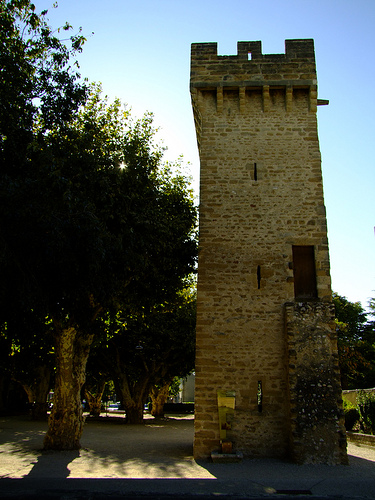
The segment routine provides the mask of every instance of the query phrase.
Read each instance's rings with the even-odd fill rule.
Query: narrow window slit
[[[258,289],[260,289],[261,277],[261,268],[259,264],[257,267],[257,285]]]
[[[257,390],[257,401],[258,411],[261,412],[262,412],[262,405],[263,395],[262,384],[262,380],[258,381]]]
[[[257,167],[257,163],[254,163],[254,181],[257,181],[258,179]]]
[[[250,52],[248,52],[248,60],[251,61],[252,57],[252,53]]]

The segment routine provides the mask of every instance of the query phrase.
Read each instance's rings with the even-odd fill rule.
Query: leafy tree
[[[9,371],[9,359],[12,348],[12,340],[9,335],[6,335],[7,325],[5,322],[2,324],[0,324],[0,412],[7,411],[7,387],[11,377]]]
[[[71,61],[82,48],[85,39],[80,35],[68,35],[71,28],[67,23],[62,29],[65,39],[59,39],[59,32],[54,33],[49,27],[46,20],[46,11],[38,15],[33,4],[28,0],[0,0],[0,63],[2,69],[0,73],[0,218],[0,270],[3,278],[0,289],[0,317],[4,323],[15,310],[28,311],[33,310],[38,315],[47,315],[46,299],[48,292],[43,282],[45,276],[41,271],[44,265],[42,259],[51,249],[47,242],[50,238],[48,226],[43,220],[50,208],[43,198],[50,194],[50,200],[55,193],[49,191],[50,186],[47,181],[49,165],[42,161],[46,147],[46,136],[52,128],[61,130],[86,99],[87,90],[86,85],[80,82],[80,75],[72,67]],[[51,262],[51,254],[46,263]]]
[[[180,390],[180,383],[182,376],[175,376],[171,379],[165,379],[165,381],[152,387],[150,392],[151,404],[151,414],[155,417],[164,417],[164,405],[167,401],[169,397],[176,397]]]
[[[164,404],[167,402],[170,390],[170,386],[173,382],[173,378],[172,381],[167,381],[162,384],[157,384],[152,387],[150,391],[151,405],[151,412],[152,416],[157,417],[164,417]]]
[[[105,390],[106,382],[105,378],[98,379],[97,383],[95,385],[87,383],[87,373],[86,376],[86,381],[84,387],[84,394],[86,402],[89,405],[90,415],[96,417],[100,415],[102,407],[102,401],[103,395]]]
[[[107,341],[95,352],[96,366],[108,370],[108,377],[114,381],[117,396],[126,412],[126,421],[133,424],[142,422],[144,405],[156,386],[168,388],[175,376],[182,377],[190,373],[194,366],[195,350],[195,297],[179,293],[176,297],[174,303],[166,302],[159,304],[148,310],[134,312],[130,315],[118,312],[116,322],[111,321]]]
[[[371,298],[368,303],[369,311],[368,315],[369,315],[371,319],[367,321],[369,322],[368,323],[373,330],[375,331],[375,298]]]
[[[86,105],[73,120],[65,125],[64,134],[59,130],[53,130],[44,135],[43,148],[34,149],[33,164],[38,166],[35,184],[20,199],[28,205],[22,224],[13,225],[13,239],[17,241],[17,252],[27,248],[27,254],[19,255],[34,273],[28,297],[38,298],[38,303],[53,321],[54,329],[56,364],[54,403],[48,431],[44,443],[45,447],[55,449],[78,448],[83,425],[80,392],[85,379],[85,368],[91,343],[98,328],[97,317],[109,308],[116,308],[125,304],[129,310],[146,307],[174,295],[184,277],[192,271],[195,261],[195,243],[190,236],[195,224],[195,210],[191,198],[186,198],[182,178],[176,177],[172,183],[166,181],[169,172],[164,169],[159,174],[161,151],[152,147],[153,130],[151,115],[132,123],[128,112],[122,112],[119,101],[109,105],[101,100],[96,89]]]
[[[0,158],[2,173],[9,173],[8,182],[23,174],[28,162],[28,151],[33,140],[33,127],[37,119],[41,120],[45,128],[66,122],[85,99],[86,95],[86,86],[79,82],[80,74],[72,68],[70,62],[82,48],[85,38],[80,34],[68,35],[72,28],[67,22],[61,30],[68,38],[60,39],[60,30],[54,33],[48,25],[46,19],[47,10],[37,16],[34,5],[29,0],[0,0],[0,65],[2,69],[0,73]]]
[[[354,303],[349,301],[344,297],[334,294],[333,299],[336,311],[336,321],[338,337],[338,349],[342,388],[345,389],[372,387],[375,383],[375,332],[374,325],[368,321],[367,314],[359,302]]]
[[[4,356],[2,366],[11,379],[19,383],[26,392],[31,409],[31,415],[34,420],[45,420],[47,416],[47,396],[52,386],[52,378],[54,367],[54,355],[52,345],[51,326],[45,318],[39,317],[33,310],[23,312],[19,310],[16,316],[10,316],[2,328],[0,334],[1,338],[8,348],[3,351]]]
[[[70,37],[70,45],[56,38],[44,20],[44,14],[37,16],[28,0],[1,2],[1,20],[7,28],[8,37],[2,35],[2,57],[12,75],[21,70],[23,79],[13,94],[9,95],[4,75],[7,71],[1,72],[0,100],[3,107],[0,115],[1,159],[0,185],[2,205],[1,209],[0,264],[4,279],[0,314],[4,321],[15,304],[49,318],[52,323],[56,364],[54,403],[44,444],[47,449],[79,449],[83,423],[80,393],[85,379],[85,367],[94,336],[100,329],[100,317],[110,310],[141,310],[140,303],[147,310],[174,295],[195,265],[196,243],[192,237],[196,214],[191,196],[186,197],[186,181],[181,175],[168,182],[170,170],[161,166],[162,150],[155,146],[151,114],[133,122],[129,112],[123,110],[119,101],[110,104],[102,96],[99,88],[92,88],[88,100],[85,86],[79,83],[77,74],[71,71],[68,59],[82,47],[82,36]],[[11,102],[11,126],[6,123],[6,101]],[[17,64],[10,64],[13,54]]]
[[[367,434],[375,434],[375,396],[372,392],[359,391],[357,399],[357,405],[359,416],[359,421],[360,427],[363,432]]]
[[[86,369],[86,377],[82,392],[82,399],[85,399],[87,405],[91,416],[95,416],[96,417],[100,415],[102,408],[102,402],[105,392],[108,392],[108,388],[111,386],[113,390],[113,383],[108,375],[108,371],[99,356],[97,355],[101,344],[103,340],[103,332],[99,332],[94,339],[93,343],[90,350],[90,355],[87,362]]]

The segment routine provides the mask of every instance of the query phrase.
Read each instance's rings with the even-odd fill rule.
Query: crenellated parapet
[[[310,112],[316,112],[317,105],[328,104],[328,101],[317,100],[317,80],[314,47],[314,41],[311,39],[285,40],[285,54],[262,54],[261,41],[240,41],[237,45],[237,55],[222,56],[217,54],[217,43],[196,43],[191,46],[191,71],[190,88],[194,101],[197,91],[205,92],[216,90],[217,109],[220,113],[222,109],[223,94],[227,91],[237,90],[241,108],[243,112],[246,92],[261,90],[263,98],[264,111],[268,110],[272,91],[282,89],[285,96],[285,105],[287,112],[292,110],[293,91],[303,89],[309,94],[309,108]]]
[[[206,88],[212,86],[254,86],[261,85],[306,86],[317,85],[316,70],[313,40],[286,40],[285,44],[286,50],[285,54],[262,54],[260,41],[238,42],[237,47],[237,55],[222,56],[217,54],[217,43],[200,43],[192,44],[191,51],[191,88]]]

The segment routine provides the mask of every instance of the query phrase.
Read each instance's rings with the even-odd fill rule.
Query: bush
[[[357,406],[359,414],[359,419],[361,431],[367,434],[375,434],[375,394],[371,393],[372,392],[359,391],[357,399]]]
[[[194,413],[194,403],[165,403],[164,406],[164,410],[163,408],[164,413],[185,414],[190,414]]]
[[[356,423],[360,419],[360,415],[358,410],[357,407],[350,402],[344,399],[343,401],[343,405],[345,420],[345,427],[347,431],[351,431]]]

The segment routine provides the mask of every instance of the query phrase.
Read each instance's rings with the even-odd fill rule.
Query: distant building
[[[185,378],[181,380],[180,388],[181,402],[185,403],[188,402],[194,402],[195,394],[195,372],[192,373]]]

